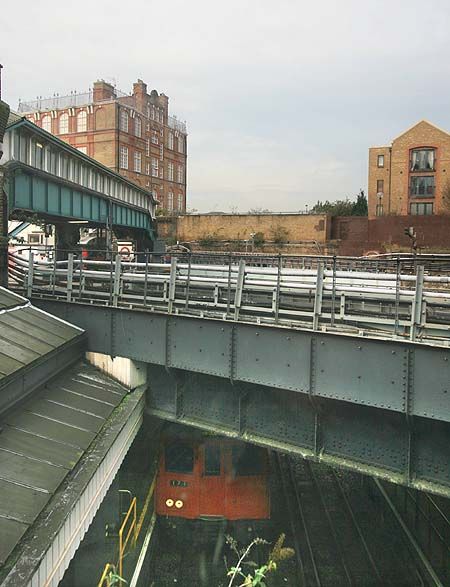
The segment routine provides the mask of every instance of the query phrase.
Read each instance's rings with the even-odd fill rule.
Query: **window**
[[[194,454],[193,447],[185,443],[176,442],[167,445],[165,449],[165,468],[167,472],[182,473],[192,473],[194,464]]]
[[[178,149],[180,153],[184,153],[184,137],[181,135],[179,135],[178,140]]]
[[[232,469],[235,476],[242,476],[259,475],[264,472],[264,450],[258,447],[247,445],[232,446]]]
[[[40,234],[38,233],[32,233],[28,234],[28,243],[31,244],[40,244],[41,242]]]
[[[142,160],[141,153],[139,152],[135,152],[134,155],[134,171],[141,173],[141,164]]]
[[[377,194],[383,194],[384,192],[384,180],[377,180]]]
[[[124,132],[128,132],[128,122],[129,124],[128,117],[128,113],[125,109],[121,109],[120,114],[120,130]]]
[[[171,162],[169,162],[168,165],[168,178],[166,178],[170,181],[173,181],[174,177],[174,164]]]
[[[142,135],[142,123],[140,118],[136,116],[135,121],[135,134],[137,137],[141,137]]]
[[[410,167],[411,171],[430,171],[435,169],[435,149],[415,149],[411,151],[411,163]]]
[[[168,194],[168,210],[171,211],[173,210],[173,192],[169,191]]]
[[[121,145],[120,150],[120,167],[123,169],[128,169],[128,148]]]
[[[87,155],[87,147],[85,146],[79,146],[81,147],[77,147],[77,150],[86,155]]]
[[[173,150],[174,148],[174,136],[172,132],[169,132],[168,134],[168,138],[167,145],[169,149]]]
[[[158,177],[158,171],[159,163],[157,158],[152,158],[152,176],[154,177]]]
[[[150,175],[151,171],[150,164],[150,162],[146,162],[146,175]]]
[[[157,145],[159,143],[159,139],[157,131],[153,130],[152,133],[151,139],[152,143]]]
[[[380,168],[384,167],[384,155],[382,154],[377,156],[377,166]]]
[[[67,113],[64,113],[60,116],[59,121],[59,134],[67,134],[69,131],[69,117]]]
[[[184,170],[182,165],[178,165],[177,172],[177,182],[179,183],[183,183],[184,174]]]
[[[433,198],[435,186],[434,182],[435,180],[434,176],[411,176],[410,181],[410,197],[418,197]]]
[[[52,131],[51,116],[49,115],[45,115],[42,119],[42,129],[46,130],[44,131],[50,132]]]
[[[410,206],[410,214],[413,215],[432,215],[433,213],[433,203],[411,203]]]
[[[155,107],[153,104],[151,107],[151,113],[150,111],[151,117],[152,118],[150,119],[155,120]]]
[[[77,132],[83,132],[87,131],[87,115],[86,111],[80,111],[77,116]]]
[[[147,138],[146,141],[146,155],[149,156],[150,156],[150,139]]]
[[[219,476],[221,472],[221,455],[220,446],[216,444],[207,443],[205,444],[204,457],[204,476]]]
[[[376,216],[383,216],[383,204],[380,203],[376,205]]]
[[[183,210],[183,194],[181,193],[179,194],[178,195],[178,210],[181,211]]]

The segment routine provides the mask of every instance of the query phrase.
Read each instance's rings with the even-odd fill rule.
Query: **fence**
[[[110,260],[86,260],[68,252],[66,260],[37,261],[31,250],[28,260],[16,254],[9,254],[9,273],[11,282],[28,297],[37,296],[61,299],[70,302],[83,302],[146,310],[261,323],[272,323],[316,330],[341,331],[365,335],[400,338],[447,346],[450,342],[450,273],[436,275],[422,265],[417,265],[413,274],[409,264],[403,272],[402,260],[385,260],[382,273],[369,261],[333,258],[307,258],[302,267],[298,258],[277,256],[272,264],[257,257],[244,258],[230,255],[226,264],[208,263],[206,256],[188,255],[156,255],[148,253],[134,254],[134,260],[124,259],[119,255]]]

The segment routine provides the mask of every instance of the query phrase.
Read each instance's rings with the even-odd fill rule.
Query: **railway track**
[[[275,455],[274,464],[280,478],[287,516],[297,560],[297,584],[305,587],[366,586],[402,586],[443,587],[446,583],[437,574],[415,537],[402,523],[402,518],[395,505],[379,482],[368,479],[362,484],[356,475],[344,474],[307,461],[292,462],[288,457]]]

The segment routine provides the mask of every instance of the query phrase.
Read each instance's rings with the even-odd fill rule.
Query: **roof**
[[[53,354],[64,346],[83,335],[83,330],[32,306],[27,299],[0,286],[0,392],[25,368],[30,368],[45,359],[47,355]],[[2,404],[0,400],[0,414],[2,409]]]
[[[0,491],[2,498],[0,502],[0,569],[26,532],[32,525],[65,478],[73,469],[127,393],[127,389],[89,364],[80,362],[46,385],[21,407],[5,417],[0,423]]]
[[[421,124],[426,124],[443,133],[449,136],[450,136],[450,134],[448,131],[444,130],[432,123],[424,119],[423,119],[418,122],[414,124],[394,138],[393,141],[397,140],[398,139],[413,129]]]
[[[128,185],[139,191],[143,192],[147,196],[151,198],[152,203],[157,203],[152,193],[144,188],[128,179],[124,176],[115,172],[95,159],[90,157],[51,133],[34,124],[25,117],[22,117],[13,112],[9,117],[6,129],[7,131],[24,126],[41,137],[45,140],[55,143],[60,148],[68,152],[74,156],[85,161],[85,162],[98,168],[103,172]]]

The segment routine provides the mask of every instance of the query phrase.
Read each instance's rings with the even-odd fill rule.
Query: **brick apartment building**
[[[37,125],[66,141],[81,151],[153,193],[155,198],[160,202],[159,207],[171,212],[184,212],[186,208],[186,191],[187,139],[186,124],[169,115],[169,97],[152,89],[149,95],[146,83],[140,80],[133,84],[133,92],[129,95],[119,92],[109,83],[102,80],[94,82],[92,91],[82,94],[73,93],[67,96],[56,96],[52,98],[19,103],[19,111]]]
[[[375,147],[369,148],[368,205],[370,218],[389,215],[438,215],[450,212],[450,134],[430,123],[424,120],[416,124],[393,140],[390,146]]]

